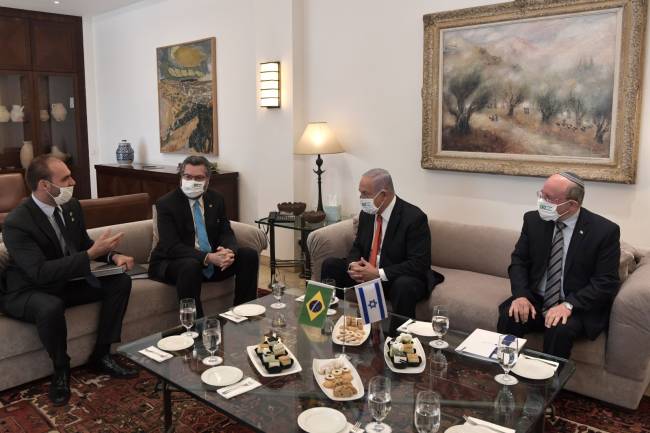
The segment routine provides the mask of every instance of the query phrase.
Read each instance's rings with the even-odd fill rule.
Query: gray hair
[[[566,171],[558,174],[573,183],[568,189],[566,194],[566,198],[578,202],[581,206],[584,200],[585,190],[585,185],[583,179],[579,177],[579,176],[572,172]]]
[[[203,165],[205,167],[206,175],[209,179],[210,178],[212,167],[212,165],[206,157],[198,155],[190,155],[184,159],[184,161],[180,164],[179,171],[179,175],[183,176],[185,169],[186,165],[190,165],[195,166]]]
[[[362,176],[365,177],[369,177],[372,181],[374,192],[377,192],[381,190],[385,190],[389,192],[394,193],[394,188],[391,176],[387,170],[379,168],[374,168],[365,172]]]

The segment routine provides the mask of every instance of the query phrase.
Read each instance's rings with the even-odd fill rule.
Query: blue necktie
[[[208,237],[206,228],[201,210],[200,204],[198,200],[196,200],[193,206],[193,210],[196,234],[198,239],[200,250],[207,253],[211,253],[211,248]],[[212,277],[214,270],[214,264],[210,264],[203,269],[203,273],[206,278]]]

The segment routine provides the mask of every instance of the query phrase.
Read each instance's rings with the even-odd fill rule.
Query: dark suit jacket
[[[579,313],[584,323],[587,336],[593,340],[607,326],[611,305],[620,285],[618,270],[620,257],[620,229],[616,224],[582,207],[575,227],[567,253],[564,269],[563,286],[566,300],[574,306],[574,312]],[[554,229],[554,222],[543,221],[536,210],[525,213],[521,235],[512,254],[512,262],[508,269],[513,297],[517,298],[523,296],[534,302],[533,289],[538,286],[547,268]]]
[[[204,261],[206,253],[195,249],[195,232],[192,212],[187,197],[179,187],[160,198],[156,203],[157,219],[157,226],[159,237],[159,242],[152,252],[150,263],[150,275],[163,279],[170,260],[182,258],[196,258],[200,263]],[[219,245],[236,251],[238,246],[235,236],[226,217],[224,199],[218,192],[209,189],[203,194],[204,208],[204,219],[210,244],[213,252]]]
[[[93,244],[86,231],[82,212],[79,202],[74,198],[62,207],[62,213],[71,243],[78,252],[71,255],[64,255],[55,232],[47,217],[30,196],[9,214],[3,227],[4,242],[11,258],[5,274],[6,280],[2,295],[2,305],[6,312],[15,317],[23,317],[25,303],[34,290],[54,293],[64,289],[67,282],[74,278],[82,278],[90,273],[90,261],[86,252]]]
[[[403,275],[415,277],[426,283],[427,290],[431,292],[434,286],[444,280],[443,276],[431,269],[431,235],[426,214],[417,207],[397,197],[390,217],[382,243],[379,267],[383,269],[389,284],[398,277]],[[348,264],[363,257],[368,261],[374,233],[374,223],[375,217],[362,211],[359,216],[359,221],[357,234],[347,260]]]

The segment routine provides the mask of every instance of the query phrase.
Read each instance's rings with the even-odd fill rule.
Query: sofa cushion
[[[88,230],[88,234],[92,239],[96,239],[105,231],[109,229],[114,233],[120,232],[124,232],[124,235],[116,249],[121,253],[134,257],[136,263],[148,263],[149,249],[151,244],[152,230],[152,220],[139,221],[91,229]]]
[[[606,341],[606,333],[601,333],[594,341],[587,339],[580,339],[575,342],[571,354],[571,359],[575,362],[604,367],[605,363]],[[524,337],[528,340],[525,347],[542,352],[543,345],[543,332],[529,333]]]

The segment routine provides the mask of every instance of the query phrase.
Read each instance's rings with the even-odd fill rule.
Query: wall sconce
[[[260,106],[268,108],[280,108],[280,62],[276,61],[274,62],[266,62],[260,64]]]

